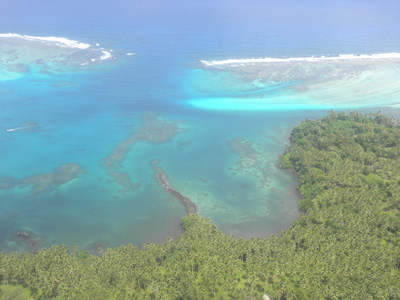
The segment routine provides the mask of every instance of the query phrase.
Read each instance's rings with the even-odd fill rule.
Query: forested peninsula
[[[281,158],[281,167],[295,170],[298,177],[301,199],[299,205],[301,215],[292,226],[280,235],[264,239],[257,238],[249,240],[237,239],[223,233],[208,220],[196,214],[189,214],[181,220],[185,232],[175,241],[171,239],[163,245],[147,244],[140,247],[129,245],[107,250],[96,255],[63,246],[56,246],[33,253],[0,253],[0,299],[45,299],[49,298],[66,299],[261,299],[265,293],[272,299],[400,299],[400,130],[398,121],[379,114],[365,115],[357,112],[343,113],[330,112],[325,118],[304,121],[291,132],[291,145]]]

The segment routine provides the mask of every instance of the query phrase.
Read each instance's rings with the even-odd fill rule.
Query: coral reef
[[[85,173],[85,171],[79,164],[73,163],[65,163],[56,168],[53,173],[42,174],[36,175],[23,179],[17,183],[19,187],[31,186],[31,194],[37,194],[43,192],[50,191],[54,190],[60,186],[69,182],[76,178],[81,174]]]
[[[154,174],[160,184],[167,192],[180,201],[183,205],[185,209],[188,214],[197,212],[197,208],[195,203],[190,199],[182,194],[174,188],[173,188],[166,175],[162,168],[158,166],[159,162],[158,160],[156,160],[149,162],[153,169],[154,173]]]
[[[5,189],[7,189],[15,187],[17,183],[17,179],[14,178],[10,176],[2,176],[4,177],[0,177],[0,190]]]
[[[22,230],[24,231],[20,231],[14,232],[11,236],[11,240],[17,244],[20,247],[24,248],[25,250],[33,252],[39,249],[42,245],[44,240],[43,237],[39,236],[33,232],[28,230]]]
[[[261,187],[265,187],[269,186],[270,180],[270,176],[268,173],[269,166],[266,155],[261,152],[257,148],[254,144],[254,142],[242,137],[237,137],[232,139],[228,144],[232,150],[239,156],[239,160],[235,169],[232,169],[232,173],[247,173],[252,175],[259,179]]]
[[[108,175],[118,184],[126,190],[135,190],[140,187],[140,183],[134,182],[129,174],[126,172],[120,171],[128,154],[132,149],[136,143],[145,142],[155,144],[170,142],[176,135],[182,131],[181,121],[164,119],[159,114],[153,113],[146,113],[143,117],[142,125],[138,130],[134,132],[127,138],[117,145],[115,147],[109,156],[105,158],[103,165]]]

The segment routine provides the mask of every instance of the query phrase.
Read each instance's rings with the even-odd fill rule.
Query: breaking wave
[[[267,57],[265,58],[256,58],[236,59],[214,60],[201,60],[202,64],[209,67],[212,66],[237,66],[250,64],[269,63],[301,62],[310,62],[333,61],[360,60],[370,60],[393,59],[400,59],[400,53],[393,52],[391,53],[367,54],[358,55],[354,54],[344,54],[336,56],[320,56],[300,57],[278,58]]]
[[[106,49],[102,47],[97,43],[94,45],[62,37],[46,36],[45,37],[25,35],[13,33],[0,34],[0,81],[16,79],[30,73],[49,74],[63,72],[78,71],[93,66],[100,65],[107,61],[117,60],[118,56],[112,49]]]

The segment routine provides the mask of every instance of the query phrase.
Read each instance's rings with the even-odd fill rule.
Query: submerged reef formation
[[[85,246],[84,250],[92,254],[98,255],[100,254],[108,248],[112,247],[111,246],[109,242],[102,240],[98,240],[91,242]]]
[[[65,163],[60,165],[50,173],[38,174],[21,179],[8,176],[0,177],[0,191],[8,189],[18,188],[22,189],[27,188],[28,200],[33,199],[39,199],[43,194],[50,195],[61,187],[77,178],[82,174],[86,172],[83,167],[76,163]],[[16,228],[19,230],[9,235],[8,244],[1,244],[6,245],[6,249],[14,251],[14,250],[28,252],[33,252],[38,250],[44,246],[45,239],[43,235],[40,235],[34,232],[35,224],[30,224],[29,220],[23,223],[23,227],[32,225],[31,229],[21,228]],[[14,221],[24,215],[23,209],[20,209],[19,204],[15,207],[16,211],[6,212],[0,215],[0,220],[3,221],[7,220]],[[29,211],[30,215],[33,212]],[[60,195],[56,193],[58,197]]]
[[[28,230],[22,230],[24,231],[20,231],[14,232],[11,236],[11,241],[12,241],[21,248],[25,249],[25,251],[28,251],[33,252],[41,248],[44,240],[43,237],[39,236],[33,232]]]
[[[178,134],[183,130],[182,125],[182,121],[176,120],[168,120],[155,113],[145,113],[143,119],[143,123],[140,129],[134,135],[136,140],[155,144],[169,142]]]
[[[282,144],[285,143],[286,136],[282,134],[279,128],[268,128],[267,130],[259,132],[256,136],[250,137],[235,137],[228,141],[228,145],[236,158],[227,170],[234,176],[231,180],[235,181],[240,189],[237,190],[242,193],[239,199],[242,203],[246,203],[248,207],[257,207],[257,210],[243,209],[237,212],[235,219],[238,225],[242,222],[245,224],[254,224],[254,232],[264,224],[262,220],[268,220],[268,232],[274,234],[278,234],[284,229],[290,226],[298,215],[297,201],[299,196],[294,186],[295,180],[290,172],[283,172],[279,165],[277,154],[265,150],[268,149],[283,149]],[[288,183],[294,183],[289,187]]]
[[[159,115],[155,113],[146,113],[143,117],[142,125],[138,130],[134,132],[127,138],[117,145],[109,156],[104,161],[103,165],[107,173],[114,181],[116,183],[123,187],[125,191],[130,190],[136,190],[140,187],[140,183],[134,182],[128,172],[121,171],[123,164],[128,154],[132,149],[136,143],[145,142],[153,144],[164,143],[171,141],[176,135],[182,131],[181,121],[164,119]]]
[[[166,175],[162,168],[158,166],[159,162],[158,160],[154,160],[150,162],[150,164],[153,169],[154,174],[157,180],[160,184],[167,192],[180,201],[183,205],[187,214],[195,213],[197,212],[197,208],[195,203],[190,199],[182,194],[174,188],[173,188]]]
[[[85,173],[85,171],[79,164],[73,163],[65,163],[56,168],[53,173],[49,173],[36,175],[23,179],[18,182],[18,187],[22,187],[31,186],[31,193],[35,195],[42,192],[47,192],[52,191],[76,178],[81,174]]]
[[[5,189],[14,188],[16,185],[18,181],[19,180],[15,178],[10,176],[4,176],[0,177],[0,190]]]
[[[233,174],[244,173],[250,174],[255,177],[259,179],[261,188],[265,188],[269,186],[270,182],[270,175],[267,171],[271,169],[267,160],[269,158],[259,150],[257,148],[254,142],[243,137],[237,137],[230,140],[228,144],[234,153],[236,153],[239,157],[239,159],[236,168],[232,169],[231,170]]]
[[[31,194],[34,195],[38,194],[42,192],[50,192],[67,183],[78,177],[80,175],[86,172],[83,167],[76,163],[65,163],[56,168],[53,173],[49,173],[34,175],[26,178],[20,179],[15,178],[10,176],[6,176],[0,177],[0,189],[9,189],[17,187],[22,188],[29,186],[31,187]]]

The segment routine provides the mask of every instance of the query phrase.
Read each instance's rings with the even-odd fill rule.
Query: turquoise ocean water
[[[181,233],[179,222],[186,212],[180,202],[165,191],[155,177],[150,161],[157,160],[174,188],[196,203],[199,214],[211,219],[225,232],[241,237],[262,237],[279,233],[290,226],[298,214],[295,178],[288,172],[279,169],[279,156],[287,148],[289,131],[303,119],[323,116],[330,108],[397,111],[396,105],[400,102],[399,60],[395,58],[358,60],[353,58],[335,61],[326,60],[259,64],[238,63],[206,66],[203,62],[269,57],[274,58],[336,56],[344,54],[400,53],[400,23],[397,17],[400,7],[396,1],[336,1],[332,4],[309,1],[171,1],[98,1],[94,4],[74,0],[66,2],[21,0],[0,4],[0,34],[14,33],[40,37],[63,37],[92,45],[93,53],[83,50],[76,55],[63,47],[33,41],[29,42],[0,37],[0,250],[28,251],[58,243],[90,250],[129,243],[162,242]],[[102,55],[109,50],[113,58],[81,66],[82,62]],[[16,233],[29,232],[34,242],[23,240]],[[53,58],[54,52],[67,59],[69,63]],[[43,64],[52,67],[44,71]]]

